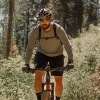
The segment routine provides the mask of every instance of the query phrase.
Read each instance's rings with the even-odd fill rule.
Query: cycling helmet
[[[50,9],[46,8],[43,8],[39,10],[38,13],[38,18],[47,17],[49,16],[50,18],[51,16],[52,11]]]

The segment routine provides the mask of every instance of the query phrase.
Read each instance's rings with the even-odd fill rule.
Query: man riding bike
[[[29,62],[31,58],[33,50],[36,46],[36,53],[34,59],[34,64],[35,68],[45,68],[48,62],[49,62],[50,68],[64,67],[64,62],[63,47],[64,47],[68,55],[68,64],[72,64],[73,62],[73,56],[71,43],[69,41],[67,35],[65,31],[59,24],[52,22],[52,17],[51,19],[52,12],[48,8],[44,8],[38,11],[38,13],[39,24],[37,24],[33,29],[30,35],[26,52],[25,61],[25,65],[27,70],[30,66],[29,67]],[[55,71],[50,74],[54,76],[56,85],[55,90],[56,100],[60,100],[60,98],[62,94],[63,86],[62,81],[63,71]],[[37,100],[41,100],[41,92],[42,92],[41,88],[42,78],[43,72],[39,70],[35,72],[35,89],[37,97]],[[55,26],[56,28],[56,33],[55,35],[54,28]],[[69,69],[71,69],[70,67]]]

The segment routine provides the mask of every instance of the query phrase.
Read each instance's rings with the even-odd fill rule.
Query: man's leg
[[[35,76],[35,89],[37,97],[37,100],[41,100],[41,96],[42,86],[42,78],[43,72],[41,71],[36,71]]]
[[[63,71],[54,71],[50,73],[52,74],[50,75],[55,76],[55,80],[56,84],[55,90],[56,100],[60,100],[60,98],[62,94],[63,86],[62,81]],[[50,60],[49,59],[51,69],[54,68],[56,68],[63,67],[64,63],[64,55],[63,54],[55,57],[51,57]]]
[[[35,89],[37,96],[38,99],[36,100],[41,100],[42,84],[42,78],[43,72],[41,71],[36,71],[35,74]],[[45,68],[47,64],[48,60],[48,57],[45,55],[39,52],[37,52],[35,56],[34,62],[35,68]]]
[[[56,100],[60,100],[61,94],[62,96],[63,87],[62,80],[62,76],[55,76],[55,80],[56,84],[55,90]]]

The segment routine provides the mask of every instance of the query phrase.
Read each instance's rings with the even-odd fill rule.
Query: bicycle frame
[[[54,83],[52,82],[51,84],[50,79],[50,69],[49,71],[50,67],[47,67],[45,78],[46,79],[45,83],[42,83],[42,94],[44,90],[45,91],[50,91],[50,94],[51,100],[54,100]]]
[[[51,84],[50,79],[50,75],[51,77],[50,72],[52,72],[58,70],[63,70],[70,71],[68,70],[73,69],[74,68],[73,64],[69,64],[69,65],[66,66],[68,67],[61,67],[52,69],[51,70],[49,65],[46,65],[48,66],[44,69],[45,68],[35,69],[24,67],[22,69],[23,71],[29,73],[33,73],[34,75],[35,71],[39,70],[44,71],[46,72],[45,78],[47,80],[43,83],[42,81],[42,93],[41,100],[54,100],[54,83],[52,82]],[[69,69],[69,68],[70,68],[71,69]]]

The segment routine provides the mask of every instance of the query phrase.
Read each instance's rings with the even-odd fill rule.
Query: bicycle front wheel
[[[51,100],[50,93],[51,92],[46,90],[44,91],[43,92],[41,96],[41,100]]]

